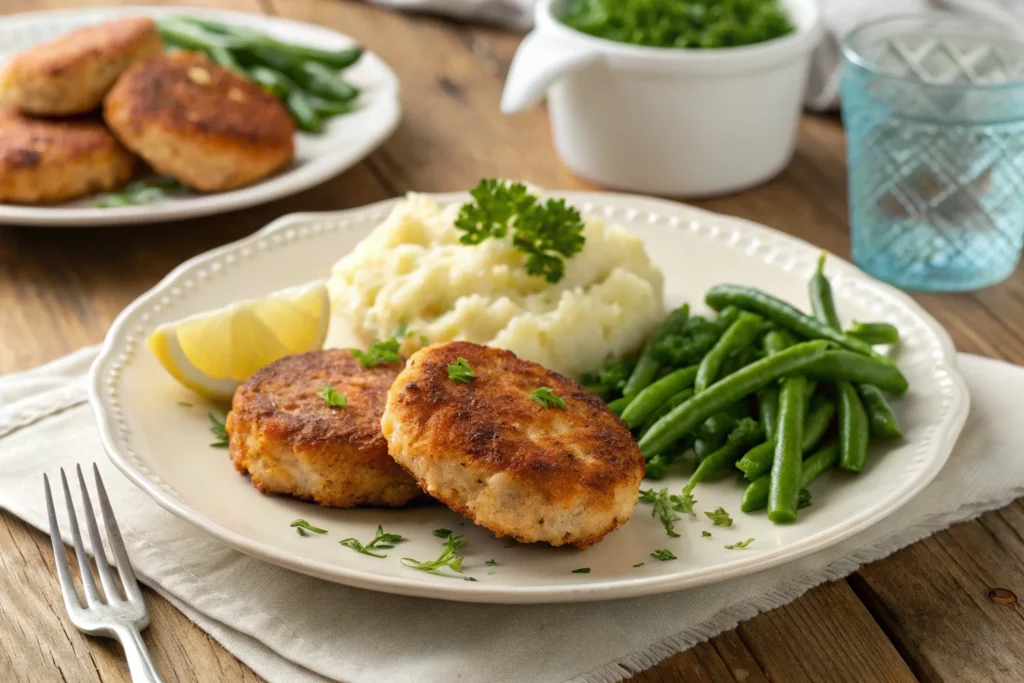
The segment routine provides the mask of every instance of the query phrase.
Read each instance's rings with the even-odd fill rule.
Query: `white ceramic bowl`
[[[652,48],[605,40],[576,31],[558,20],[567,0],[538,0],[535,9],[535,27],[520,45],[511,66],[502,99],[502,111],[513,114],[530,106],[547,94],[555,147],[562,160],[574,173],[605,186],[644,193],[677,196],[705,196],[737,190],[766,180],[784,168],[792,155],[811,56],[821,34],[819,14],[815,0],[783,0],[796,31],[777,39],[744,47],[713,49]]]

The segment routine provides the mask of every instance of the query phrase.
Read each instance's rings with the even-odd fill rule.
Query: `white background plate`
[[[321,135],[298,133],[296,137],[296,156],[289,167],[254,185],[222,193],[184,195],[151,205],[95,209],[93,196],[54,206],[31,206],[0,203],[0,224],[13,224],[68,227],[159,222],[215,214],[268,202],[312,187],[348,169],[370,153],[390,135],[400,120],[397,76],[378,56],[368,52],[343,75],[362,90],[357,111],[329,120]],[[79,27],[122,17],[142,15],[156,17],[183,14],[198,16],[251,27],[286,41],[331,49],[348,47],[357,43],[354,39],[329,29],[309,24],[254,14],[187,7],[146,7],[141,6],[18,14],[0,18],[0,71],[9,56],[33,45]]]
[[[812,486],[814,502],[793,526],[773,526],[762,516],[739,513],[742,485],[737,477],[696,488],[700,518],[676,524],[682,538],[670,539],[642,504],[627,524],[587,551],[515,544],[497,539],[439,505],[407,510],[332,510],[284,498],[263,496],[233,469],[226,451],[208,448],[207,405],[176,384],[160,367],[144,345],[145,336],[160,323],[327,275],[334,261],[351,250],[386,215],[397,199],[340,213],[287,215],[255,235],[190,260],[126,309],[113,325],[92,375],[92,398],[105,446],[116,465],[163,506],[242,551],[285,567],[349,585],[390,592],[455,600],[519,603],[602,600],[668,591],[715,582],[786,562],[838,542],[883,518],[920,491],[941,469],[967,416],[969,395],[954,367],[954,347],[944,330],[909,298],[834,257],[828,265],[843,320],[885,320],[898,325],[903,338],[897,357],[912,386],[908,395],[893,402],[907,437],[899,444],[873,445],[867,467],[858,477],[831,471]],[[663,201],[613,194],[553,193],[638,233],[665,274],[667,306],[689,302],[700,311],[703,294],[713,283],[730,282],[753,284],[800,305],[807,305],[806,284],[819,252],[811,245],[749,222]],[[430,533],[439,526],[467,534],[465,568],[477,583],[444,578],[404,568],[398,558],[434,559],[442,543]],[[337,544],[349,535],[368,542],[378,524],[408,538],[384,559],[369,558]],[[299,516],[330,531],[327,536],[300,538],[288,524]],[[735,516],[733,529],[712,527],[702,513],[722,505]],[[670,548],[680,559],[661,563],[648,555],[657,548]],[[746,550],[726,550],[723,546],[751,537],[757,540]],[[683,478],[669,479],[653,484],[681,489]],[[440,195],[441,201],[461,201],[464,195]],[[492,575],[484,562],[492,558],[499,563]],[[192,409],[175,406],[181,400],[196,403]],[[589,566],[589,575],[571,572]]]

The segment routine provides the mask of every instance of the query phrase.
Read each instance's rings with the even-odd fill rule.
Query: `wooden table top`
[[[0,227],[0,373],[24,370],[101,340],[117,312],[180,262],[200,252],[247,235],[284,213],[349,208],[409,192],[469,189],[482,177],[511,177],[553,188],[590,189],[559,164],[551,144],[546,113],[542,107],[508,118],[497,109],[503,81],[520,35],[421,16],[408,16],[346,0],[178,0],[174,4],[209,4],[309,21],[351,34],[393,66],[401,79],[404,121],[384,147],[348,172],[298,196],[227,215],[178,223],[124,228],[67,230]],[[939,533],[839,581],[817,587],[789,605],[750,620],[631,679],[636,682],[683,681],[950,681],[1024,681],[1024,615],[1012,594],[1024,591],[1024,506],[1019,502]],[[0,681],[128,682],[129,676],[120,649],[109,640],[85,638],[69,625],[56,582],[48,538],[7,513],[0,513]],[[780,176],[759,188],[695,204],[776,227],[846,257],[849,253],[844,136],[836,116],[805,116],[794,160]],[[947,328],[960,350],[1024,364],[1024,272],[1001,285],[971,294],[915,296]],[[218,683],[260,679],[158,595],[146,589],[153,621],[144,636],[165,681]],[[86,0],[3,0],[0,13],[94,4]]]

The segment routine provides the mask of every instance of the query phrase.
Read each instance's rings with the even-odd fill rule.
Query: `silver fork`
[[[82,494],[85,518],[103,592],[99,593],[84,549],[74,506],[65,472],[61,468],[61,477],[73,541],[85,595],[85,607],[81,602],[73,581],[60,535],[49,482],[44,473],[45,496],[55,563],[66,609],[73,624],[87,634],[116,638],[123,647],[133,682],[158,683],[162,682],[151,660],[140,633],[148,624],[148,614],[145,602],[132,568],[98,469],[94,463],[93,468],[96,488],[103,519],[125,597],[121,596],[108,563],[81,467],[77,465],[77,474]]]

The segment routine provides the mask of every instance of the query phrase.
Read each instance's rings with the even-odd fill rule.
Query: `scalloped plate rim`
[[[206,518],[203,513],[178,500],[137,469],[116,446],[110,411],[103,398],[103,371],[119,350],[121,339],[138,312],[192,270],[299,223],[372,213],[383,215],[403,198],[397,197],[351,209],[337,211],[293,213],[280,217],[246,238],[218,247],[185,261],[122,311],[111,327],[90,372],[89,395],[105,451],[118,469],[164,508],[246,554],[298,572],[355,587],[403,595],[460,601],[507,604],[559,603],[610,600],[675,591],[718,582],[775,567],[835,545],[891,515],[928,485],[945,464],[967,417],[971,400],[965,382],[956,368],[954,344],[945,329],[907,294],[870,277],[842,258],[829,253],[829,264],[881,290],[920,319],[938,341],[944,359],[933,370],[949,377],[953,399],[948,418],[930,438],[929,463],[896,493],[873,506],[870,513],[762,555],[746,555],[716,567],[713,575],[654,577],[561,586],[487,588],[486,584],[454,582],[435,584],[419,580],[384,577],[327,563],[298,558]],[[704,217],[713,223],[740,225],[742,230],[766,236],[803,250],[822,251],[810,243],[755,222],[667,200],[619,193],[545,190],[545,194],[581,203],[590,202],[631,207],[658,207],[662,212]],[[467,192],[425,193],[443,203],[467,199]]]

